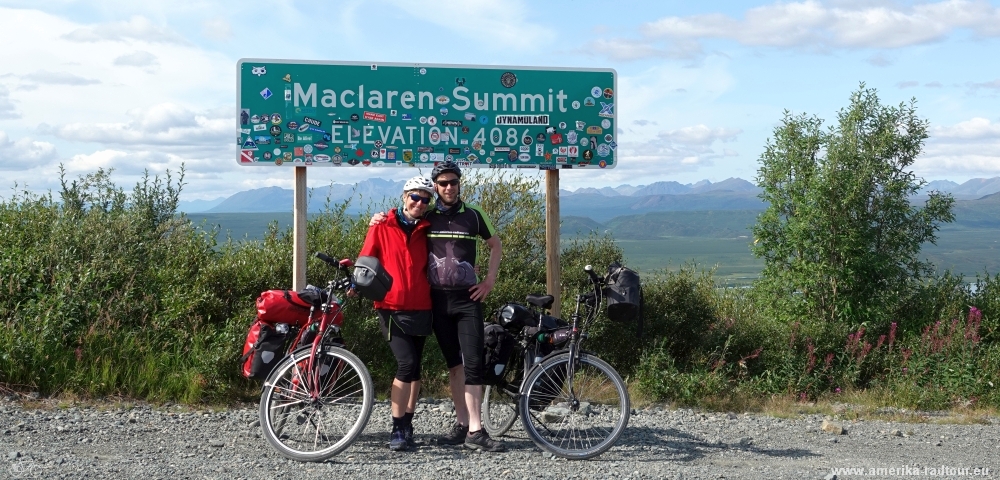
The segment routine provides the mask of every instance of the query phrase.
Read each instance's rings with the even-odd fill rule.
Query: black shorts
[[[397,371],[394,378],[403,382],[421,381],[421,362],[426,336],[411,335],[404,333],[398,324],[391,319],[392,310],[376,310],[380,320],[379,324],[384,337],[387,340],[397,362]]]
[[[442,290],[432,289],[431,294],[434,319],[433,328],[443,355],[449,368],[464,364],[465,385],[483,385],[484,345],[484,326],[481,302],[473,301],[468,290]]]

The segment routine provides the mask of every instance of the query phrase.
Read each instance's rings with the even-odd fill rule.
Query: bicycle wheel
[[[511,428],[518,418],[518,402],[520,385],[524,375],[524,348],[517,344],[511,355],[508,366],[503,376],[503,382],[499,385],[487,385],[484,392],[481,408],[481,419],[483,427],[491,437],[501,437]]]
[[[499,386],[487,385],[484,392],[481,414],[482,426],[492,438],[496,438],[506,434],[518,418],[517,400],[518,396],[516,386],[507,385]]]
[[[374,387],[368,370],[354,354],[342,348],[325,346],[318,352],[314,367],[319,369],[318,398],[312,398],[313,380],[307,369],[311,345],[296,350],[277,365],[264,384],[259,407],[259,417],[264,436],[279,453],[296,461],[313,462],[325,460],[349,447],[365,428],[371,414]]]
[[[596,356],[581,352],[572,381],[572,394],[567,377],[570,358],[568,352],[550,357],[538,364],[528,373],[519,403],[519,412],[525,429],[534,443],[541,448],[557,456],[575,460],[591,458],[608,450],[617,440],[627,425],[630,412],[630,400],[625,384],[617,372],[608,364]]]

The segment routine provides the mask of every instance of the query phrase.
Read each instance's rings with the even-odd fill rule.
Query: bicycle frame
[[[576,304],[574,312],[570,317],[570,338],[566,345],[550,353],[552,355],[568,351],[572,360],[568,365],[567,379],[569,391],[572,401],[572,408],[575,409],[579,406],[573,386],[573,379],[582,349],[581,347],[582,341],[588,338],[586,331],[588,326],[593,322],[603,302],[603,295],[602,288],[604,281],[594,273],[592,269],[585,269],[588,273],[594,289],[592,293],[575,295]],[[524,381],[535,364],[533,357],[537,354],[538,344],[530,339],[522,337],[524,344],[524,368],[521,383],[518,389],[519,393],[523,393]],[[581,315],[581,305],[586,311]]]
[[[322,347],[330,334],[338,335],[340,331],[339,325],[332,324],[332,319],[336,319],[342,313],[343,307],[336,299],[334,292],[340,290],[345,290],[350,287],[350,278],[348,276],[338,280],[330,280],[325,290],[327,300],[320,308],[320,315],[317,333],[312,342],[309,356],[305,366],[310,382],[309,393],[314,402],[321,396],[320,381],[321,369],[316,367],[315,361],[322,352]],[[337,261],[321,253],[315,255],[325,262],[345,273],[353,263],[347,259]],[[309,329],[315,322],[313,317],[316,312],[315,306],[310,312],[309,320],[301,329],[289,348],[287,355],[291,355],[297,347],[301,335]],[[303,379],[301,372],[296,364],[296,375]],[[331,378],[338,378],[341,372],[334,372]],[[338,365],[337,369],[342,369],[343,365]]]

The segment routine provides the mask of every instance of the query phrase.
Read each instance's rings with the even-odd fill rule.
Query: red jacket
[[[427,234],[429,222],[421,218],[408,238],[398,222],[395,208],[390,211],[386,220],[369,228],[365,241],[359,256],[372,256],[378,258],[382,265],[393,279],[392,287],[383,300],[374,303],[375,309],[400,310],[431,310],[430,286],[427,275],[428,252],[427,247]]]

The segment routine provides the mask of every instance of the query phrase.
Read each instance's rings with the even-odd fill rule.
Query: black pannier
[[[488,385],[500,385],[503,380],[504,374],[510,366],[510,358],[514,348],[515,339],[503,326],[496,324],[490,324],[485,327],[484,332],[484,344],[485,348],[484,363],[484,382]]]
[[[608,270],[607,284],[603,293],[607,301],[607,308],[608,318],[614,321],[632,321],[640,316],[642,304],[642,295],[640,278],[636,272],[617,263],[613,263]]]
[[[393,279],[386,271],[377,258],[369,256],[362,256],[357,258],[352,279],[355,291],[360,295],[368,299],[375,301],[382,301],[391,289],[393,283]]]
[[[245,377],[258,380],[265,380],[271,372],[283,357],[283,350],[287,337],[287,333],[279,333],[275,327],[256,318],[250,328],[244,348],[244,353],[240,360],[241,372]]]

